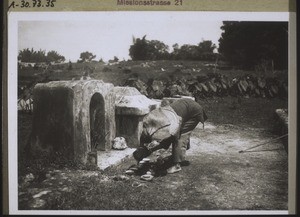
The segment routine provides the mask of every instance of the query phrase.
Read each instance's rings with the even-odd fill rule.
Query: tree
[[[212,43],[213,42],[208,40],[204,40],[197,45],[198,46],[194,45],[186,44],[182,45],[179,49],[179,47],[177,43],[173,45],[173,51],[171,54],[172,59],[181,60],[215,60],[215,56],[217,55],[213,52],[216,47],[216,45]]]
[[[97,57],[95,56],[97,55],[93,55],[91,52],[85,51],[87,52],[82,52],[80,55],[80,59],[82,59],[78,61],[80,62],[90,62]]]
[[[169,51],[168,53],[169,48],[168,45],[164,44],[163,42],[156,40],[150,40],[152,41],[148,41],[148,54],[150,59],[158,60],[167,59],[168,59],[169,55]]]
[[[220,39],[219,40],[219,47],[218,51],[230,62],[235,65],[247,68],[252,68],[265,62],[272,62],[274,68],[281,69],[287,69],[288,59],[288,22],[244,22],[224,21],[221,28],[223,31]]]
[[[22,62],[31,62],[32,60],[33,49],[30,50],[29,48],[21,50],[20,49],[18,56],[18,60],[20,60]]]
[[[211,42],[213,41],[208,40],[204,40],[198,44],[198,49],[199,55],[198,60],[213,61],[214,61],[218,58],[218,54],[213,52],[216,48],[216,45]]]
[[[211,42],[213,41],[208,40],[204,40],[198,44],[198,49],[199,53],[213,53],[216,48],[216,45]]]
[[[73,68],[71,60],[69,60],[68,66],[68,70],[72,70]]]
[[[116,62],[120,61],[119,60],[119,58],[115,56],[114,57],[113,61]]]
[[[199,55],[198,51],[197,46],[193,45],[185,44],[183,45],[182,45],[178,51],[178,58],[176,59],[185,60],[197,60]]]
[[[157,60],[168,59],[169,55],[168,50],[169,49],[167,45],[166,46],[163,42],[156,40],[146,40],[146,34],[142,39],[138,38],[136,40],[133,36],[133,45],[131,45],[129,50],[129,54],[133,61],[134,60]]]
[[[137,39],[133,38],[133,45],[131,45],[129,50],[129,54],[133,61],[134,60],[146,60],[147,58],[147,49],[146,34],[142,39],[138,38]]]
[[[216,45],[211,42],[213,41],[204,40],[197,45],[193,45],[185,44],[180,47],[177,43],[173,45],[173,52],[169,53],[169,49],[168,45],[167,45],[162,42],[158,40],[147,40],[145,35],[142,39],[138,38],[137,39],[133,37],[133,45],[131,45],[129,50],[129,54],[133,60],[166,60],[170,59],[181,60],[216,60],[216,55],[214,52]]]
[[[172,45],[173,51],[170,55],[170,58],[173,59],[178,60],[179,47],[180,46],[176,43]]]
[[[40,51],[35,51],[33,52],[31,58],[32,56],[32,62],[41,63],[41,62],[45,62],[47,61],[46,54],[45,50],[38,50]]]
[[[53,51],[49,51],[47,54],[47,61],[50,62],[63,62],[65,61],[65,57],[59,54],[55,51],[51,50]]]
[[[49,51],[46,56],[46,52],[47,51],[43,50],[36,51],[32,49],[26,48],[27,49],[20,50],[18,56],[18,60],[20,60],[22,62],[40,63],[43,62],[61,62],[65,61],[65,57],[59,54],[55,51]]]

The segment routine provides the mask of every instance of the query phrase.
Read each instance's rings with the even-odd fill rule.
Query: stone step
[[[136,148],[127,148],[123,150],[117,150],[101,151],[97,151],[97,166],[101,169],[99,170],[104,170],[109,168],[114,165],[117,165],[124,161],[126,159],[130,158],[135,149]]]

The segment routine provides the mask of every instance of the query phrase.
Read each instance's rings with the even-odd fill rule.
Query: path
[[[187,188],[191,195],[196,194],[205,201],[209,209],[224,209],[228,210],[243,209],[266,209],[287,210],[288,175],[287,160],[287,155],[280,140],[250,150],[254,152],[239,153],[239,151],[270,140],[275,137],[263,129],[255,128],[243,128],[232,125],[222,125],[218,126],[208,123],[203,130],[198,126],[191,138],[191,148],[187,153],[188,159],[191,163],[189,167],[184,167],[184,173],[174,174],[168,177],[174,189],[181,187]],[[203,204],[194,204],[195,209],[203,207]],[[195,172],[193,168],[197,168]],[[174,180],[181,180],[179,182]],[[164,183],[168,186],[167,182]]]

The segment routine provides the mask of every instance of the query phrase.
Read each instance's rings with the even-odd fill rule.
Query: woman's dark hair
[[[140,139],[140,146],[142,146],[146,143],[150,143],[152,140],[150,135],[146,135],[143,133],[142,132]]]

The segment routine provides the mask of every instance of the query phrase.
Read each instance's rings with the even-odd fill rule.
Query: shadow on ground
[[[287,210],[288,192],[288,175],[287,154],[279,140],[254,149],[250,152],[238,153],[240,151],[277,137],[262,128],[245,127],[228,124],[215,125],[207,122],[204,131],[199,124],[191,136],[191,148],[187,152],[187,159],[191,164],[184,167],[181,172],[155,178],[150,182],[140,180],[139,176],[129,176],[124,174],[125,170],[136,161],[131,158],[119,165],[103,172],[98,170],[94,171],[65,169],[47,171],[43,178],[28,174],[20,181],[19,190],[19,209],[66,210],[201,210]]]

